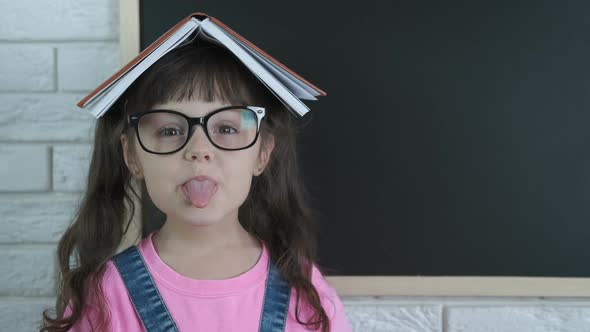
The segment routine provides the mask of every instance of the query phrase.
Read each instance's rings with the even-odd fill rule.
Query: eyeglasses
[[[134,127],[139,143],[145,151],[155,154],[170,154],[179,151],[187,144],[195,130],[194,125],[202,125],[207,137],[214,146],[223,150],[239,150],[246,149],[254,145],[259,135],[260,123],[265,114],[265,108],[253,106],[229,106],[215,110],[203,117],[190,117],[178,111],[161,109],[152,110],[130,114],[125,128]]]

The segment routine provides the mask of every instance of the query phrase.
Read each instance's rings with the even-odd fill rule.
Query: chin
[[[217,211],[209,207],[201,208],[197,208],[191,205],[182,215],[178,216],[182,221],[193,226],[207,226],[212,225],[218,223],[223,219],[223,215]]]
[[[193,220],[187,221],[188,224],[193,227],[205,227],[213,225],[217,222],[215,221],[199,219],[195,219]]]

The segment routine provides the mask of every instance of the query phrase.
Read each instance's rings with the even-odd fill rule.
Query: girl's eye
[[[219,126],[216,131],[217,133],[224,134],[232,134],[237,133],[237,130],[235,128],[225,125],[221,126]]]
[[[174,136],[183,135],[184,133],[181,129],[175,128],[161,128],[158,135],[167,137]]]

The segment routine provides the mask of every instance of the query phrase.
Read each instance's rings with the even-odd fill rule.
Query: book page
[[[266,85],[273,94],[286,105],[288,109],[292,110],[296,115],[301,116],[305,115],[310,109],[282,83],[267,69],[250,54],[231,38],[227,35],[225,31],[210,20],[207,19],[202,21],[201,27],[205,33],[218,40],[230,51],[241,60],[244,65]]]
[[[164,55],[171,51],[188,38],[200,25],[200,21],[195,18],[193,18],[180,28],[146,57],[127,72],[112,83],[105,89],[99,93],[84,106],[92,112],[96,117],[100,117],[107,109],[111,107],[114,103],[123,93],[143,72]]]
[[[314,97],[320,95],[317,91],[290,73],[274,63],[234,36],[224,30],[225,33],[252,55],[263,65],[270,71],[298,97],[307,100],[318,100]]]

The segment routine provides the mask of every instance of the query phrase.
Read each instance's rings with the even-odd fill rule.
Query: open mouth
[[[194,206],[198,208],[203,208],[207,206],[217,191],[218,187],[217,182],[207,177],[195,177],[186,182],[182,186],[182,191],[188,201]]]

